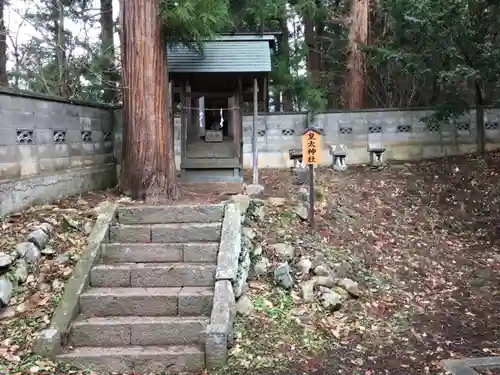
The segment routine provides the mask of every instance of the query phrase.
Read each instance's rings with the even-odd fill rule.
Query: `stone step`
[[[214,242],[220,240],[222,223],[218,222],[216,223],[193,223],[171,224],[147,224],[135,225],[117,224],[110,227],[109,232],[109,243],[177,243],[200,242]]]
[[[79,347],[57,356],[57,360],[62,361],[80,369],[91,369],[95,372],[102,373],[111,373],[122,374],[134,371],[141,374],[153,374],[191,372],[201,371],[205,365],[205,355],[203,347],[194,345],[186,346],[144,347],[140,346],[118,347]]]
[[[118,222],[122,224],[158,224],[181,223],[193,223],[191,222],[204,223],[221,222],[223,218],[224,208],[224,204],[209,204],[207,205],[181,205],[159,206],[135,206],[119,207],[117,210]]]
[[[99,264],[93,267],[90,273],[90,285],[93,287],[179,287],[214,286],[216,265],[214,264],[180,263],[120,263],[118,264]]]
[[[80,297],[80,311],[83,316],[88,317],[131,316],[209,316],[212,308],[214,288],[206,287],[175,287],[171,288],[91,288],[84,292]]]
[[[206,263],[216,264],[219,245],[219,242],[194,242],[192,243],[175,243],[153,244],[102,244],[101,263],[150,263],[173,262]]]
[[[71,332],[70,341],[73,346],[97,346],[101,347],[140,346],[161,346],[195,344],[204,344],[205,330],[209,321],[208,317],[189,317],[167,316],[149,317],[131,316],[129,317],[95,317],[77,320],[73,322]]]

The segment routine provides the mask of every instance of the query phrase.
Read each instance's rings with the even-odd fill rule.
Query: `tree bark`
[[[58,94],[65,98],[69,97],[71,93],[67,63],[66,48],[67,43],[66,42],[65,27],[64,23],[65,19],[64,8],[64,4],[59,0],[53,0],[51,6],[51,13],[54,30],[54,42],[56,47],[56,51],[58,74]]]
[[[348,45],[347,76],[345,86],[345,106],[350,109],[359,109],[363,108],[364,102],[365,76],[365,65],[363,52],[361,50],[361,45],[367,43],[368,39],[368,16],[369,0],[352,0],[351,3]]]
[[[130,192],[133,199],[145,200],[151,203],[156,203],[176,199],[178,191],[176,183],[176,173],[174,151],[172,147],[173,127],[170,126],[170,119],[167,115],[167,68],[165,50],[161,37],[161,27],[157,12],[157,0],[121,0],[120,5],[121,14],[122,64],[124,134],[121,185],[122,189]]]
[[[112,0],[101,0],[100,15],[101,37],[101,51],[103,62],[103,71],[102,76],[104,89],[103,98],[105,102],[110,104],[116,102],[116,87],[117,79],[115,66],[114,62],[115,56],[113,34],[114,36],[113,11]]]
[[[7,60],[6,51],[6,28],[4,22],[4,8],[5,2],[4,0],[0,0],[0,86],[8,86],[8,79],[6,65]]]
[[[317,87],[319,83],[319,78],[320,58],[318,49],[317,40],[315,33],[314,27],[315,23],[313,17],[307,14],[304,21],[304,37],[307,47],[307,58],[306,60],[307,68],[313,87]]]
[[[290,50],[289,39],[288,18],[286,13],[280,20],[280,28],[282,33],[279,39],[279,44],[278,49],[280,54],[286,63],[288,70],[289,75],[290,73]],[[285,112],[293,110],[293,93],[291,89],[286,88],[283,93],[281,105],[283,111]]]
[[[479,82],[475,82],[475,87],[476,121],[476,126],[477,148],[477,152],[483,154],[485,153],[485,140],[484,117],[484,105],[483,96],[481,88],[481,84]]]

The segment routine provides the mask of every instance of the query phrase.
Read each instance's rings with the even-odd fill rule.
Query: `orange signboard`
[[[308,129],[303,133],[302,138],[302,145],[303,163],[308,164],[319,164],[321,160],[321,136],[319,132],[313,129]]]

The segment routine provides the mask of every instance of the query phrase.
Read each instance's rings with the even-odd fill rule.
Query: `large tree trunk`
[[[369,0],[351,0],[351,4],[349,34],[347,69],[347,76],[345,86],[345,106],[350,109],[359,109],[363,108],[364,102],[365,76],[365,70],[364,57],[360,46],[367,43],[368,39],[368,16]]]
[[[122,66],[124,135],[121,188],[130,192],[133,199],[145,200],[151,203],[177,199],[176,170],[172,146],[173,129],[170,125],[170,119],[167,115],[167,69],[164,44],[161,39],[161,28],[157,12],[157,0],[121,0],[120,5],[121,14]]]
[[[280,20],[280,28],[282,33],[279,39],[279,52],[282,57],[286,63],[288,70],[289,75],[290,73],[290,52],[289,37],[288,20],[288,16],[285,12],[285,14]],[[283,111],[293,111],[293,91],[288,88],[284,90],[282,100],[281,106]]]
[[[317,87],[319,83],[320,56],[319,54],[317,40],[314,29],[315,21],[312,16],[306,15],[304,18],[304,37],[307,47],[307,60],[306,58],[307,69],[313,86]]]
[[[71,94],[71,91],[69,79],[66,49],[65,21],[64,6],[62,1],[58,0],[53,0],[51,5],[52,7],[52,20],[54,27],[54,41],[56,48],[56,54],[58,70],[58,95],[68,98]]]
[[[483,95],[480,82],[476,80],[475,85],[475,93],[476,115],[476,130],[477,152],[483,154],[485,153],[485,139],[484,116],[484,106]]]
[[[5,2],[4,0],[0,0],[0,86],[8,86],[8,79],[6,67],[7,58],[6,53],[6,30],[4,22],[4,8]]]
[[[115,66],[114,62],[115,56],[113,36],[114,27],[113,22],[113,11],[112,0],[101,0],[100,15],[101,37],[101,52],[104,64],[103,65],[103,71],[102,75],[104,90],[103,98],[106,103],[114,103],[116,99],[116,86],[117,80]]]

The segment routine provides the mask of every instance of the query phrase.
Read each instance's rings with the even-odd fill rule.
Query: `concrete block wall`
[[[103,107],[72,103],[63,99],[20,91],[0,90],[0,216],[40,201],[46,201],[96,188],[111,186],[115,183],[114,169],[113,142],[113,110]]]
[[[427,125],[420,119],[432,113],[432,110],[369,110],[363,111],[322,113],[315,118],[314,126],[322,130],[322,164],[332,164],[332,157],[329,153],[329,146],[343,144],[348,148],[347,164],[369,163],[368,144],[380,144],[386,147],[385,160],[405,161],[462,154],[476,151],[476,124],[474,111],[455,120],[434,125]],[[301,134],[305,125],[306,113],[270,113],[272,114],[259,115],[257,129],[258,164],[260,168],[280,168],[292,166],[288,153],[289,149],[301,147]],[[486,146],[488,150],[500,149],[500,109],[485,109]],[[244,168],[252,168],[252,145],[251,141],[253,118],[250,114],[243,117],[243,138]],[[175,118],[175,144],[176,162],[178,169],[180,164],[180,119]],[[117,126],[116,145],[121,144],[121,126]],[[115,157],[120,161],[120,151],[117,147]],[[116,117],[120,118],[121,114],[117,112]]]
[[[368,144],[379,144],[386,147],[385,160],[406,161],[463,154],[476,151],[476,124],[474,111],[455,120],[434,125],[427,125],[420,120],[425,116],[431,114],[433,110],[373,110],[367,111],[322,113],[315,118],[314,126],[322,131],[322,164],[332,164],[332,157],[329,153],[329,146],[344,144],[348,148],[347,164],[369,163]],[[305,125],[306,113],[277,113],[260,116],[257,130],[258,136],[257,145],[259,153],[258,164],[260,168],[273,167],[271,168],[287,167],[293,164],[289,159],[288,151],[292,148],[301,148],[301,134]],[[500,149],[500,109],[485,109],[486,149],[491,150]],[[253,116],[245,116],[243,121],[244,153],[244,168],[252,168],[252,148],[251,141]]]

